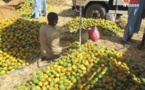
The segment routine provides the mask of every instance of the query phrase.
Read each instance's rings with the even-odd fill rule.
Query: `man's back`
[[[49,59],[50,58],[52,58],[60,54],[62,50],[62,49],[63,48],[59,47],[59,43],[60,35],[59,33],[53,26],[47,25],[46,26],[42,25],[40,29],[40,42],[41,48],[40,46],[41,50],[41,54],[45,57]]]

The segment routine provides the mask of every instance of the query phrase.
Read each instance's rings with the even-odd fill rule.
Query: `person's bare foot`
[[[37,61],[37,65],[39,69],[41,67],[40,64],[42,62],[42,58],[39,58]]]

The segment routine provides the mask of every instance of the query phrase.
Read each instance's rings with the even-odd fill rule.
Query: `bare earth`
[[[123,48],[122,44],[120,42],[123,34],[122,34],[115,36],[101,36],[101,38],[97,41],[98,45],[103,46],[105,46],[111,48],[115,48],[117,51],[122,52],[128,54],[126,55],[137,63],[134,64],[145,65],[145,58],[141,58],[142,54],[143,55],[145,56],[145,49],[144,49],[141,51],[137,50],[136,46],[137,46],[138,42],[139,44],[142,38],[143,30],[145,26],[145,19],[142,23],[140,31],[138,34],[134,34],[133,39],[134,41],[135,39],[136,43],[130,43],[130,47],[128,48]],[[10,75],[6,75],[0,76],[0,90],[15,90],[14,86],[17,84],[21,84],[21,82],[25,81],[32,77],[34,75],[35,75],[36,70],[38,70],[36,62],[36,59],[35,59],[31,61],[33,61],[36,63],[29,65],[31,66],[23,67],[22,69],[14,71]],[[68,2],[68,4],[66,4],[63,6],[54,6],[52,10],[49,10],[49,12],[52,11],[58,12],[59,18],[58,26],[61,26],[65,24],[68,20],[72,19],[72,17],[75,13],[72,11],[71,10],[71,2]],[[120,24],[123,27],[125,27],[127,20],[127,15],[123,15],[119,20]],[[43,17],[42,17],[39,19],[47,19]]]

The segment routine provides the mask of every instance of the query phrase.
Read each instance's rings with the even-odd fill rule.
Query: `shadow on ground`
[[[64,17],[74,17],[72,18],[79,16],[79,13],[75,11],[74,11],[70,8],[71,9],[66,9],[59,13],[58,15]]]

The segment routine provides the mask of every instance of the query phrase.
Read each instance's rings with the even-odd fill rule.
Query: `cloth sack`
[[[89,34],[88,29],[81,29],[81,37],[82,43],[83,43],[87,42],[89,38]],[[77,36],[79,37],[80,30],[77,31]]]
[[[115,22],[115,14],[111,13],[107,13],[106,18],[108,20]]]

